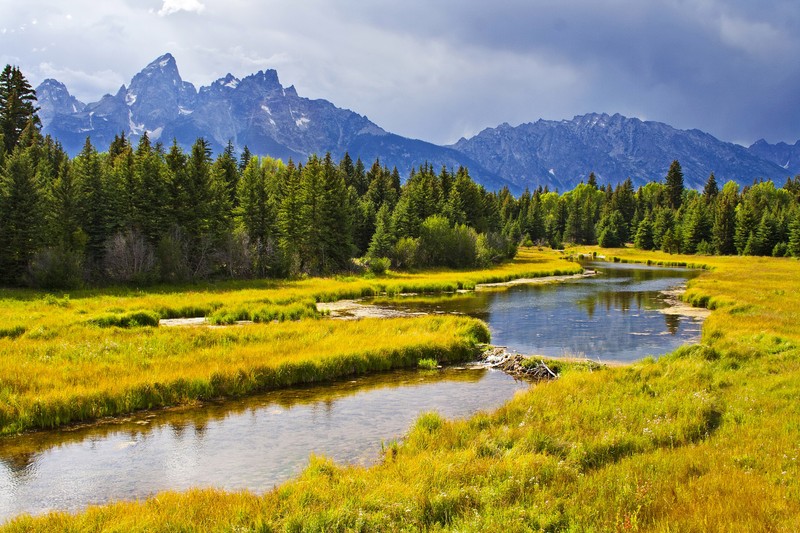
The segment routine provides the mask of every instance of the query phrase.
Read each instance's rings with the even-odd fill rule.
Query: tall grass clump
[[[128,313],[107,315],[91,319],[90,323],[99,327],[104,328],[113,327],[128,328],[149,326],[154,327],[158,326],[160,318],[158,313],[151,311],[136,311]]]

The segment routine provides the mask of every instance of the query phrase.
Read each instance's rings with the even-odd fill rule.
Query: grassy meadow
[[[461,317],[428,317],[348,323],[317,319],[316,302],[384,293],[452,291],[482,282],[577,272],[581,269],[553,252],[524,249],[515,260],[492,269],[469,271],[444,270],[418,273],[392,273],[379,277],[314,278],[295,281],[234,282],[183,288],[165,287],[146,290],[115,288],[56,295],[24,290],[0,290],[0,435],[31,429],[45,429],[139,410],[190,403],[207,398],[237,396],[295,384],[328,380],[341,376],[417,365],[418,360],[452,361],[473,357],[475,343],[488,341],[488,332],[481,322]],[[251,320],[255,323],[224,327],[158,327],[159,318],[205,317],[213,324],[229,324],[239,320]]]
[[[689,283],[686,299],[715,309],[704,325],[701,343],[656,360],[647,359],[629,366],[600,368],[580,363],[552,362],[561,369],[561,379],[537,385],[492,414],[481,414],[465,421],[446,421],[434,413],[420,417],[403,443],[387,446],[383,462],[370,468],[338,466],[323,458],[315,458],[300,477],[263,495],[205,490],[162,494],[141,502],[122,502],[90,509],[75,516],[59,513],[37,518],[21,517],[6,525],[8,531],[60,530],[77,531],[339,531],[434,530],[488,531],[800,531],[800,343],[800,262],[791,259],[679,256],[623,249],[610,251],[589,248],[577,251],[602,253],[618,260],[702,264],[709,270]]]

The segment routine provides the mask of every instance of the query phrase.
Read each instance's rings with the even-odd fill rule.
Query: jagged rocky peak
[[[224,87],[230,89],[236,89],[241,81],[230,73],[229,72],[226,76],[215,81],[213,84],[219,86]]]
[[[265,71],[258,71],[258,72],[246,77],[245,79],[252,80],[264,85],[277,86],[281,86],[278,76],[277,71],[273,69],[269,69]]]
[[[134,105],[138,99],[146,93],[157,91],[174,94],[182,100],[196,95],[196,91],[193,85],[182,80],[175,59],[170,53],[161,56],[149,64],[141,71],[134,76],[128,89],[128,105]]]
[[[141,71],[135,75],[125,93],[125,103],[131,109],[130,126],[130,134],[137,134],[145,130],[153,131],[179,116],[191,113],[194,107],[197,94],[195,87],[190,83],[182,80],[175,59],[171,54],[167,53],[154,60]]]
[[[145,77],[152,77],[161,75],[180,79],[176,60],[170,53],[166,53],[150,63],[138,74],[134,78],[142,76]]]
[[[66,115],[82,112],[86,105],[70,94],[66,86],[62,83],[53,79],[45,79],[36,89],[39,110],[38,114],[44,128],[50,124],[56,115]]]

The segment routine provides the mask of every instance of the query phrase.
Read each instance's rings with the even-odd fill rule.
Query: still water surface
[[[51,510],[80,510],[88,504],[145,497],[160,491],[204,487],[263,492],[301,472],[311,453],[328,456],[340,463],[369,464],[379,459],[382,442],[401,438],[421,412],[436,411],[448,418],[467,417],[481,410],[493,410],[529,385],[492,369],[448,369],[437,371],[402,371],[311,387],[301,387],[197,408],[163,411],[89,427],[0,439],[0,523],[20,513],[39,513]],[[563,284],[521,286],[434,299],[396,299],[390,305],[418,311],[467,313],[488,322],[494,342],[520,352],[559,356],[581,354],[595,359],[627,361],[666,352],[699,338],[700,320],[660,313],[667,305],[660,291],[678,286],[698,273],[692,271],[621,265],[594,265],[602,274]]]
[[[216,487],[231,490],[248,489],[261,493],[301,472],[311,453],[325,455],[340,463],[367,464],[378,460],[382,442],[401,438],[421,413],[434,410],[448,418],[463,418],[482,410],[495,410],[517,392],[530,386],[499,371],[481,368],[447,369],[436,371],[399,371],[320,386],[297,388],[185,410],[164,411],[123,422],[66,431],[36,433],[0,440],[0,522],[24,512],[39,513],[50,510],[77,510],[94,503],[141,498],[162,490],[182,490],[194,487]]]
[[[585,267],[597,270],[599,275],[558,284],[530,284],[434,298],[418,298],[400,297],[382,303],[393,308],[415,312],[458,312],[482,319],[490,326],[493,344],[505,346],[520,353],[551,356],[579,356],[604,361],[631,362],[650,355],[656,356],[672,351],[682,345],[699,340],[702,321],[698,318],[662,313],[669,306],[662,291],[684,286],[687,280],[697,276],[702,271],[676,268],[663,268],[632,264],[586,263]]]

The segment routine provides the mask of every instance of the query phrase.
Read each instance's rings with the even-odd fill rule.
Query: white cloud
[[[720,18],[720,37],[724,43],[732,47],[740,49],[750,54],[768,56],[773,53],[786,51],[790,52],[793,44],[791,36],[785,35],[771,24],[759,21],[750,21],[725,15]]]
[[[200,13],[206,8],[199,0],[164,0],[162,8],[158,11],[158,15],[163,17],[180,11],[195,12]]]
[[[53,78],[65,84],[71,94],[85,101],[91,101],[99,99],[98,95],[113,91],[120,87],[125,81],[121,75],[111,70],[102,70],[91,72],[67,68],[59,68],[49,62],[43,62],[38,65],[35,73],[40,80],[47,78]]]

